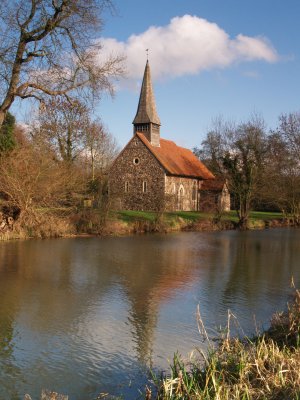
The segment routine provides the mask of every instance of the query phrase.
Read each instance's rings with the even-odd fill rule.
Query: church
[[[170,211],[198,211],[203,209],[201,202],[201,188],[205,181],[205,198],[207,204],[207,194],[212,192],[212,203],[217,204],[225,204],[228,209],[229,194],[224,182],[217,185],[215,177],[197,157],[188,149],[178,146],[172,141],[161,138],[160,133],[161,123],[157,112],[151,78],[149,62],[147,59],[144,74],[137,111],[133,123],[133,136],[115,160],[110,170],[109,177],[109,193],[113,209],[124,210],[157,211]],[[210,186],[215,189],[210,192]]]

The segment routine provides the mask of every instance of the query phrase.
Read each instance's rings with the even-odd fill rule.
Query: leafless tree
[[[263,199],[272,206],[278,207],[287,217],[291,217],[295,223],[300,225],[300,113],[282,114],[279,119],[279,125],[276,131],[271,134],[268,139],[268,155],[265,174]]]
[[[94,181],[96,172],[100,173],[101,176],[109,167],[117,155],[119,151],[119,149],[115,139],[108,131],[103,124],[99,119],[95,121],[89,121],[86,127],[84,137],[85,151],[85,155],[90,172],[91,180]]]
[[[231,150],[231,145],[232,133],[237,129],[236,123],[232,121],[225,121],[221,115],[212,120],[212,129],[207,133],[206,137],[202,142],[200,147],[196,147],[192,150],[198,158],[217,176],[224,176],[224,168],[222,159],[222,155],[227,151],[227,152]]]
[[[295,113],[283,114],[279,117],[279,125],[278,132],[282,138],[288,149],[291,156],[294,158],[296,162],[300,163],[300,112],[293,112]]]
[[[56,152],[58,158],[69,163],[73,162],[81,153],[84,149],[85,143],[85,136],[89,122],[89,112],[86,106],[76,100],[71,103],[62,98],[49,99],[40,109],[37,121],[34,121],[34,125],[32,131],[32,135],[37,143],[38,140],[46,142],[54,152]]]
[[[237,212],[239,219],[239,226],[244,230],[247,226],[249,214],[252,202],[261,183],[261,177],[263,173],[264,161],[266,154],[266,138],[264,122],[260,117],[254,116],[249,121],[236,125],[232,123],[227,124],[226,122],[217,125],[217,129],[210,131],[206,139],[203,143],[205,152],[210,160],[215,172],[224,177],[228,184],[229,190],[234,200],[234,206]]]
[[[112,92],[112,79],[122,73],[121,57],[114,55],[99,63],[99,53],[101,56],[101,43],[94,38],[98,34],[102,25],[101,16],[103,9],[110,4],[110,0],[1,0],[0,5],[0,128],[7,112],[16,98],[26,99],[31,98],[41,101],[50,96],[64,96],[69,99],[75,96],[79,91],[86,96],[92,95],[96,96],[105,90]]]
[[[41,142],[48,145],[50,149],[56,153],[58,159],[71,163],[75,161],[86,165],[88,177],[94,180],[96,172],[103,174],[117,154],[118,148],[116,141],[113,136],[109,133],[100,119],[92,120],[91,115],[91,110],[84,104],[77,101],[69,102],[61,98],[49,99],[40,109],[37,118],[31,122],[31,135],[36,143]]]

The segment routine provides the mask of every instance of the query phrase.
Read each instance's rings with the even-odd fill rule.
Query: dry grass
[[[73,225],[68,216],[59,216],[54,214],[50,212],[45,212],[43,213],[34,213],[27,215],[26,222],[22,221],[18,221],[14,226],[14,230],[8,233],[9,237],[7,239],[14,239],[35,238],[54,238],[68,236],[77,233]]]
[[[68,217],[63,217],[50,214],[46,214],[41,216],[35,224],[30,227],[28,225],[27,230],[29,230],[29,236],[37,238],[47,238],[62,237],[74,234],[76,233],[75,229],[73,225],[70,221]]]
[[[148,387],[146,393],[146,399],[169,399],[229,400],[288,399],[300,399],[300,293],[297,289],[294,301],[288,308],[286,313],[277,314],[273,317],[271,328],[265,333],[251,340],[230,339],[228,329],[226,337],[221,340],[216,350],[211,343],[207,355],[199,351],[200,358],[195,362],[184,363],[178,355],[174,356],[170,376],[160,379],[153,378],[157,389],[153,395]],[[203,324],[199,313],[199,325],[201,333],[209,340],[208,336],[203,328]]]

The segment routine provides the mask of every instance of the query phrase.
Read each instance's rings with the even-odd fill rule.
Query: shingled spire
[[[143,80],[140,95],[138,107],[136,115],[133,121],[134,129],[134,134],[137,132],[143,133],[150,143],[154,146],[160,147],[160,127],[161,123],[157,113],[153,89],[151,79],[150,68],[148,60],[147,61],[145,68]]]

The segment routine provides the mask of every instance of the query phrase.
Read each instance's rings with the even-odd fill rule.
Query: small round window
[[[133,163],[136,165],[138,165],[140,161],[139,158],[135,157],[137,158],[134,158]]]

